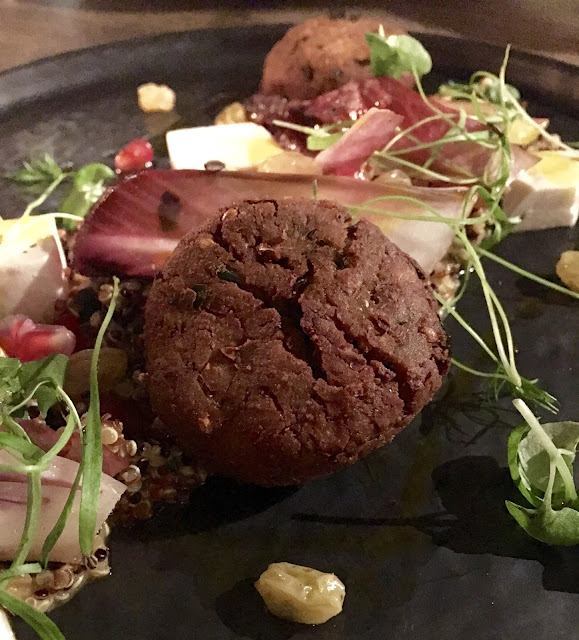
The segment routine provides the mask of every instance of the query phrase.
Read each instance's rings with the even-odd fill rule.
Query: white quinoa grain
[[[108,426],[102,429],[102,443],[105,445],[112,445],[116,443],[119,438],[119,434],[118,434],[117,430],[110,426]]]

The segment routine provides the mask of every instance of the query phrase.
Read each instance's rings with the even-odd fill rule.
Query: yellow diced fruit
[[[540,133],[537,127],[533,125],[526,120],[521,118],[517,118],[511,123],[508,135],[508,139],[511,144],[516,144],[522,146],[527,146],[536,140]]]
[[[531,175],[541,176],[558,186],[576,188],[579,183],[579,159],[566,156],[560,152],[552,151],[546,151],[538,154],[541,160],[527,171]]]
[[[239,102],[233,102],[222,109],[215,118],[214,125],[234,124],[248,122],[247,114],[243,105]]]
[[[345,595],[345,586],[335,575],[321,572],[311,568],[285,562],[270,564],[255,584],[269,611],[275,616],[295,622],[306,624],[322,624],[341,612]]]
[[[4,252],[11,252],[20,251],[25,248],[31,247],[42,240],[53,236],[57,233],[55,220],[53,216],[32,216],[26,219],[16,219],[4,220],[0,218],[0,244],[5,243],[1,250]]]
[[[570,289],[576,292],[579,292],[579,251],[575,250],[569,250],[562,253],[556,266],[556,273],[563,283]]]
[[[139,108],[144,112],[170,112],[174,109],[176,100],[175,92],[171,88],[166,85],[160,85],[153,83],[147,83],[138,87],[137,92]]]

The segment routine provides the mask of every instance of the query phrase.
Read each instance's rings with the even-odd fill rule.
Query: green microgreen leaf
[[[573,546],[579,544],[579,511],[568,507],[558,510],[541,508],[537,509],[528,509],[510,501],[506,501],[506,506],[509,512],[521,527],[532,537],[547,544],[563,546]]]
[[[102,196],[108,185],[115,177],[114,170],[101,163],[91,163],[82,167],[76,171],[62,169],[50,155],[46,154],[42,159],[23,163],[24,167],[20,171],[4,175],[6,178],[26,188],[30,191],[41,194],[38,199],[29,205],[16,227],[23,228],[22,221],[34,210],[43,204],[50,194],[56,190],[63,182],[71,185],[62,201],[58,213],[42,214],[51,216],[60,220],[60,225],[68,230],[76,228],[78,221],[84,218],[94,203]]]
[[[512,397],[524,400],[535,406],[546,410],[554,414],[558,412],[559,405],[556,398],[538,385],[538,379],[531,380],[519,375],[519,383],[515,385],[511,378],[505,374],[505,368],[500,362],[493,377],[490,389],[492,396],[497,399],[510,395]]]
[[[329,147],[339,140],[343,136],[343,132],[339,132],[335,133],[322,136],[318,135],[309,135],[307,139],[307,149],[311,151],[320,151],[325,149]]]
[[[370,67],[374,76],[387,76],[398,78],[405,72],[415,72],[419,77],[429,73],[432,67],[432,61],[430,55],[418,40],[408,35],[391,35],[386,37],[382,29],[380,33],[367,33],[365,37],[370,49]]]
[[[515,430],[508,441],[509,467],[513,480],[523,495],[536,509],[526,508],[509,501],[506,502],[507,509],[519,524],[531,536],[546,543],[560,545],[579,545],[579,501],[573,477],[573,465],[579,440],[579,423],[569,421],[541,424],[521,399],[512,401],[526,422]]]
[[[22,186],[36,190],[43,191],[56,180],[60,178],[65,173],[55,160],[49,154],[45,154],[42,158],[33,159],[28,162],[23,162],[23,168],[15,172],[5,174],[4,177]]]
[[[68,174],[62,173],[55,178],[35,200],[28,204],[23,213],[18,220],[18,224],[14,225],[15,228],[21,225],[25,222],[27,222],[32,213],[42,205],[67,177]],[[13,232],[12,228],[9,233]]]
[[[102,448],[102,434],[100,412],[100,402],[98,386],[98,362],[104,336],[113,316],[119,292],[119,278],[113,277],[113,292],[110,304],[97,336],[93,351],[90,370],[90,402],[86,417],[86,424],[82,436],[83,444],[82,463],[84,468],[79,515],[79,538],[81,550],[87,557],[91,554],[96,530],[97,513],[101,482],[103,453]]]
[[[25,440],[30,440],[27,434],[23,428],[7,413],[2,414],[0,411],[0,424],[5,427],[13,434]]]
[[[5,357],[0,358],[0,414],[9,412],[3,408],[11,406],[13,400],[20,390],[21,386],[18,375],[21,368],[21,362],[16,359]]]
[[[73,184],[71,190],[62,202],[59,208],[61,213],[66,213],[84,218],[90,209],[104,193],[109,182],[116,177],[114,171],[104,164],[98,163],[91,163],[78,170],[74,175]],[[64,228],[69,229],[75,228],[76,223],[69,219],[63,219],[61,224]]]
[[[27,563],[9,568],[0,572],[0,584],[4,584],[16,577],[24,575],[30,575],[40,573],[43,568],[39,563]]]
[[[354,124],[353,120],[342,121],[327,125],[312,127],[297,124],[280,120],[274,120],[272,124],[285,128],[302,133],[308,136],[306,141],[307,149],[314,151],[320,151],[327,148],[339,140],[348,129]]]
[[[0,360],[0,379],[11,378],[15,378],[17,374],[21,367],[21,363],[18,359],[6,357],[2,357]]]
[[[490,103],[499,105],[503,104],[501,97],[501,87],[499,79],[496,76],[484,77],[475,74],[467,84],[458,83],[453,81],[440,85],[437,93],[442,96],[460,100],[469,100],[473,97],[486,101]],[[504,90],[507,94],[507,104],[520,100],[520,93],[517,88],[509,84],[505,84]]]
[[[567,421],[539,425],[543,431],[532,430],[526,422],[513,431],[512,442],[509,442],[509,449],[516,447],[516,456],[509,467],[514,480],[516,475],[520,480],[515,483],[526,490],[525,497],[535,506],[539,506],[546,494],[550,477],[550,465],[553,458],[553,451],[548,451],[544,445],[544,433],[552,441],[569,472],[566,484],[558,472],[553,481],[551,501],[560,507],[571,503],[576,499],[573,491],[569,491],[569,479],[573,473],[573,465],[579,440],[579,423]]]
[[[521,471],[519,467],[519,446],[523,438],[527,435],[529,428],[527,424],[523,423],[513,430],[509,437],[507,448],[508,464],[511,477],[515,485],[526,500],[533,506],[538,507],[541,505],[542,499],[534,495],[531,490],[531,486],[526,477],[521,475]]]
[[[57,388],[63,386],[69,359],[64,354],[52,354],[41,360],[28,362],[22,364],[19,375],[23,395],[25,399],[34,396],[37,402],[40,413],[45,417],[48,410],[54,405],[58,398]]]
[[[28,459],[40,458],[44,452],[35,445],[28,439],[6,432],[0,432],[0,450],[5,449],[10,449],[19,453],[24,457]]]

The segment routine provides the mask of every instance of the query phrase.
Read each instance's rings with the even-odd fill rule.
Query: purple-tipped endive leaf
[[[86,275],[116,274],[130,276],[152,276],[159,271],[182,237],[187,233],[202,226],[222,208],[244,200],[273,199],[296,197],[334,200],[344,205],[360,206],[367,201],[391,196],[415,198],[434,208],[444,217],[457,218],[460,214],[465,190],[456,188],[444,189],[424,188],[393,184],[379,184],[347,177],[268,174],[245,172],[213,172],[190,170],[150,170],[121,181],[111,188],[95,206],[80,229],[74,247],[73,268]],[[439,222],[416,222],[411,217],[429,215],[423,206],[408,202],[383,200],[373,202],[372,206],[384,213],[368,215],[359,211],[359,217],[369,217],[403,250],[416,259],[428,273],[445,254],[452,240],[453,232],[447,225]],[[408,220],[387,217],[389,213],[408,216]]]

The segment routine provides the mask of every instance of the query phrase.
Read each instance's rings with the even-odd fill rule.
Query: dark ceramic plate
[[[503,506],[505,498],[517,498],[506,468],[506,439],[517,418],[507,404],[483,408],[481,391],[468,379],[454,375],[440,397],[389,446],[351,468],[294,490],[262,491],[215,479],[193,494],[189,505],[181,510],[164,510],[156,519],[131,529],[115,531],[111,539],[113,575],[89,587],[53,616],[69,640],[123,639],[134,640],[290,640],[374,640],[410,638],[414,640],[569,639],[579,637],[579,548],[553,548],[534,541],[515,525]],[[0,75],[0,134],[3,170],[10,170],[33,152],[49,151],[60,161],[83,163],[106,157],[146,129],[135,99],[135,87],[145,81],[165,82],[177,90],[179,112],[199,124],[208,123],[221,105],[255,91],[264,55],[285,30],[284,26],[175,34],[86,50],[41,61]],[[520,368],[527,377],[535,377],[561,400],[563,417],[577,419],[578,305],[488,264],[489,274],[507,307],[520,351]],[[345,608],[340,616],[318,628],[292,625],[269,617],[251,584],[269,562],[285,560],[335,572],[347,585]],[[532,113],[551,116],[553,129],[569,139],[578,140],[579,70],[554,61],[513,52],[507,77],[530,100]],[[421,36],[435,60],[430,89],[446,78],[463,79],[476,69],[498,70],[502,56],[500,48],[442,37]],[[500,253],[537,273],[552,276],[560,252],[576,245],[576,236],[571,229],[511,236],[500,248]],[[457,326],[449,325],[456,356],[484,368],[484,361]],[[463,314],[485,331],[482,296],[475,287],[461,303]],[[22,197],[6,183],[2,185],[2,215],[21,212]],[[19,639],[32,637],[31,631],[17,625]]]

